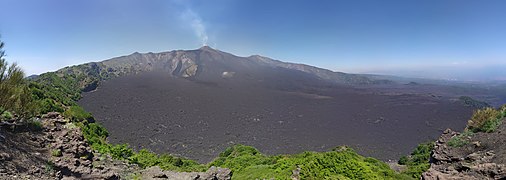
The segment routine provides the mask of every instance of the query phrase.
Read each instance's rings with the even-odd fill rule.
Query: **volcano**
[[[288,63],[257,55],[241,57],[205,46],[195,50],[181,50],[157,53],[136,53],[99,62],[85,64],[89,71],[105,74],[108,78],[87,89],[83,94],[79,104],[92,113],[98,122],[104,125],[110,132],[109,140],[113,143],[127,143],[135,149],[145,148],[158,153],[168,153],[193,159],[203,162],[209,162],[226,148],[234,144],[242,144],[254,146],[266,154],[298,153],[304,151],[325,151],[339,145],[349,145],[363,155],[375,157],[384,160],[394,160],[410,152],[417,144],[437,138],[445,128],[450,128],[459,130],[463,129],[473,109],[451,96],[437,96],[425,92],[421,93],[409,90],[392,93],[376,90],[377,86],[391,86],[394,82],[383,80],[373,80],[365,76],[337,72],[302,64]],[[74,71],[76,67],[59,70],[61,72]],[[409,88],[421,88],[422,85]]]

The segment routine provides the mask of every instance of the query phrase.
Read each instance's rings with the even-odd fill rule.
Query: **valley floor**
[[[379,94],[374,90],[341,86],[313,86],[309,88],[301,87],[291,88],[280,83],[271,84],[267,83],[253,84],[250,80],[244,82],[221,80],[216,83],[207,83],[172,77],[168,74],[152,73],[143,73],[136,75],[120,77],[102,83],[96,91],[85,93],[79,103],[110,131],[109,141],[113,143],[128,143],[135,149],[147,148],[158,153],[170,153],[207,163],[228,147],[237,144],[250,145],[267,154],[293,154],[305,151],[327,151],[337,146],[348,145],[363,155],[377,158],[386,161],[394,161],[403,155],[408,154],[420,143],[436,139],[445,128],[462,130],[473,109],[447,97],[433,96],[429,94],[411,94],[407,93]]]

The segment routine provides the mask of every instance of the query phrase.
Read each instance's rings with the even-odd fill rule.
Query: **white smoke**
[[[205,25],[201,17],[196,13],[190,9],[188,9],[182,14],[183,20],[190,22],[191,27],[198,38],[201,40],[202,46],[207,46],[208,44],[208,36]]]

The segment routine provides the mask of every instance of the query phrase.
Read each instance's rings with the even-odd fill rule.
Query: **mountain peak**
[[[199,48],[199,50],[200,50],[215,51],[217,51],[209,46],[205,45]]]

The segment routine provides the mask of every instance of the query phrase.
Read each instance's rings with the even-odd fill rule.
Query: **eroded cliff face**
[[[191,58],[184,53],[178,53],[176,57],[177,58],[172,59],[170,63],[171,65],[168,70],[173,76],[187,78],[195,77],[197,75],[197,71],[199,67],[199,66],[194,58]]]
[[[449,179],[502,179],[506,178],[506,125],[502,124],[494,133],[486,133],[480,132],[473,134],[467,134],[461,135],[460,133],[447,129],[443,134],[436,142],[431,159],[431,166],[429,170],[422,175],[422,179],[432,180]],[[459,141],[463,142],[461,146],[450,145],[452,141],[456,141],[456,137]]]

